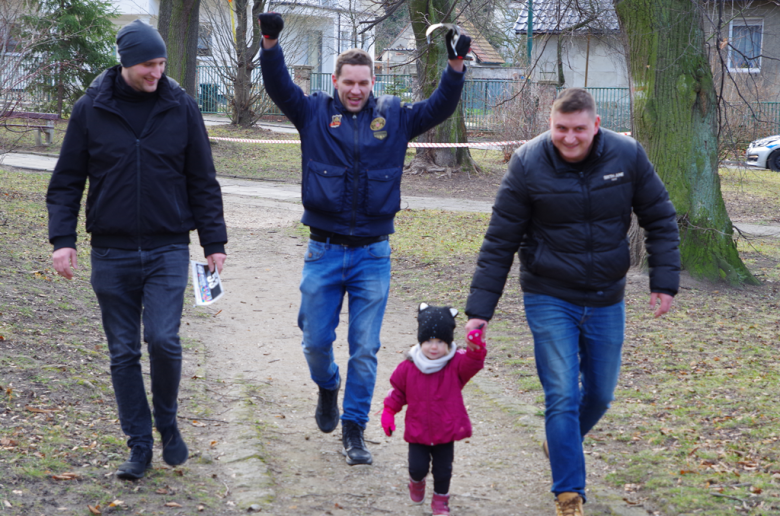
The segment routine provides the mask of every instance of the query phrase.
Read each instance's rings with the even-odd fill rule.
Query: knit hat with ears
[[[418,342],[421,343],[434,338],[439,339],[451,345],[453,341],[454,328],[456,327],[455,317],[459,314],[457,309],[449,307],[440,307],[430,306],[425,303],[420,303],[418,310]]]

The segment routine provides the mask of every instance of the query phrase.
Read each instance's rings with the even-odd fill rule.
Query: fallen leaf
[[[198,505],[197,509],[199,512],[203,512],[205,508],[203,505]]]
[[[120,500],[115,500],[109,504],[109,507],[116,507],[121,506],[125,504],[125,502]]]
[[[204,427],[208,426],[206,424],[196,420],[194,420],[190,423],[194,426],[199,427]]]
[[[4,500],[3,503],[5,507],[10,508],[12,507],[12,505],[8,500]]]
[[[155,491],[156,494],[165,495],[169,494],[169,493],[168,489],[162,488],[160,488]]]
[[[74,472],[68,472],[57,475],[52,475],[52,478],[56,480],[74,480],[79,478],[78,474]]]
[[[18,445],[18,441],[16,441],[12,439],[7,438],[4,438],[0,439],[0,445],[5,446],[14,446]]]
[[[94,515],[98,515],[102,514],[101,510],[99,505],[94,506],[88,505],[88,508],[90,512]]]
[[[218,441],[214,440],[210,442],[210,446],[214,447],[215,446],[218,444]]]
[[[163,505],[166,507],[181,508],[183,507],[183,506],[175,502],[169,502]]]
[[[31,412],[38,413],[49,414],[54,412],[58,412],[60,410],[54,409],[43,409],[32,407],[28,405],[28,406],[24,407],[29,411]]]

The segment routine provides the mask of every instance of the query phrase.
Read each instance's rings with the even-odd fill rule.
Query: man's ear
[[[459,312],[457,309],[453,308],[449,308],[449,310],[453,318],[458,317],[456,316],[460,313]]]

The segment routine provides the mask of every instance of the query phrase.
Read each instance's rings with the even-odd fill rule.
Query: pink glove
[[[469,344],[469,348],[472,349],[477,350],[485,348],[486,345],[483,339],[484,335],[484,331],[480,328],[472,330],[467,336],[467,339]],[[472,348],[472,344],[478,347],[476,349]]]
[[[381,425],[385,432],[387,436],[391,436],[393,432],[396,428],[395,424],[394,419],[395,412],[385,406],[381,418]]]

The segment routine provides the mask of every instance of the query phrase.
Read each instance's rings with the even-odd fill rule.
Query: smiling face
[[[559,111],[553,111],[550,118],[550,127],[553,144],[563,160],[574,163],[584,160],[590,152],[594,138],[598,131],[600,124],[600,117],[593,112],[585,110],[568,113],[563,113]]]
[[[366,65],[359,65],[343,64],[339,76],[332,75],[332,80],[341,102],[348,111],[354,113],[360,112],[367,102],[375,81],[375,78],[372,73],[371,67]]]
[[[150,93],[156,91],[161,75],[164,73],[167,60],[164,58],[158,58],[146,62],[122,69],[122,76],[128,85],[137,91]]]
[[[420,344],[423,355],[430,360],[434,360],[447,355],[450,350],[449,345],[445,342],[436,338],[425,341]]]

